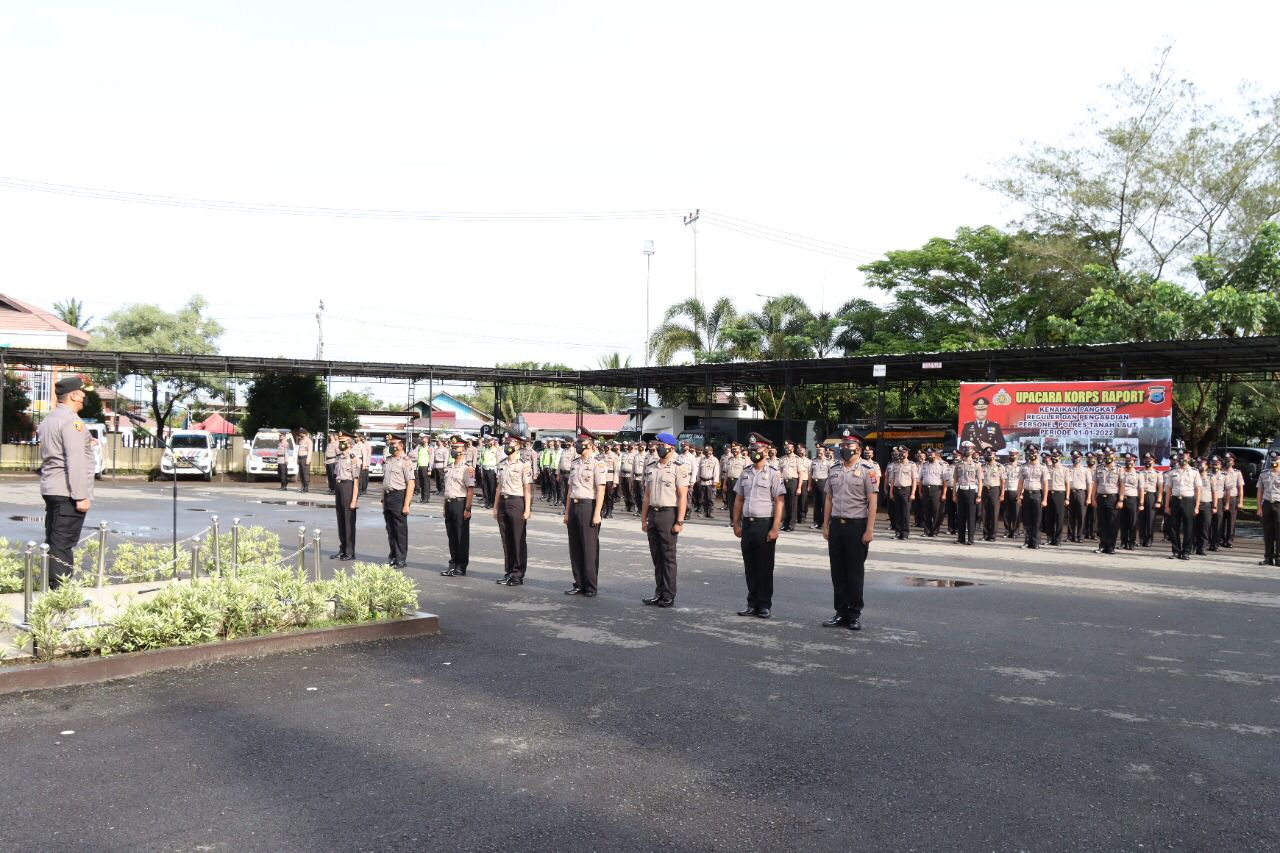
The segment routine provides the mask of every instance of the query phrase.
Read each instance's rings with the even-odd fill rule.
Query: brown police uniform
[[[679,517],[679,503],[683,496],[687,501],[688,479],[687,467],[676,462],[674,453],[669,453],[665,459],[652,461],[646,468],[644,476],[644,503],[642,509],[647,509],[647,523],[646,530],[655,578],[655,592],[652,599],[646,599],[646,603],[667,607],[675,600],[677,588],[677,534],[673,529]]]
[[[593,523],[597,509],[597,492],[607,483],[607,469],[605,463],[593,452],[589,455],[580,455],[571,459],[566,478],[566,510],[569,549],[574,585],[567,593],[594,596],[597,592],[599,557],[599,527]],[[565,456],[570,457],[573,451],[567,450]]]
[[[531,511],[530,503],[532,494],[533,472],[532,465],[517,453],[503,455],[497,464],[495,473],[497,494],[495,511],[504,553],[504,568],[506,585],[521,585],[527,570],[527,524],[524,515],[527,510]]]

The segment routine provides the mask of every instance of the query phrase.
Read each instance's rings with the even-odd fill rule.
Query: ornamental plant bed
[[[405,617],[349,624],[340,624],[287,632],[107,656],[92,656],[0,668],[0,694],[92,683],[234,658],[254,657],[268,654],[379,640],[434,635],[439,632],[439,617],[430,613],[416,612]]]

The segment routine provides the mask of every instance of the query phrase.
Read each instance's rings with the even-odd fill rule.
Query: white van
[[[102,479],[103,475],[107,468],[106,456],[105,452],[107,441],[107,428],[105,424],[100,422],[85,422],[86,430],[98,441],[94,446],[94,455],[95,459],[94,474],[95,479]]]
[[[276,477],[281,450],[279,429],[261,428],[256,433],[246,448],[246,479],[251,482],[262,476]],[[286,437],[284,452],[289,475],[296,477],[298,473],[296,447],[291,433]]]
[[[160,466],[161,474],[165,476],[173,476],[175,472],[180,476],[189,474],[200,475],[206,481],[210,481],[217,470],[217,459],[212,433],[201,430],[187,430],[175,429],[169,434],[168,445],[163,452]]]

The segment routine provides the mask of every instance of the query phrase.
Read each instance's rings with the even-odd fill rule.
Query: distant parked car
[[[1242,472],[1245,479],[1245,491],[1247,496],[1254,496],[1256,492],[1256,483],[1259,476],[1265,468],[1266,450],[1254,447],[1224,446],[1213,448],[1210,455],[1216,455],[1223,458],[1228,451],[1235,456],[1235,467]]]
[[[371,479],[381,479],[384,474],[384,460],[387,454],[387,446],[385,441],[380,439],[370,439],[369,441],[371,458],[369,475]]]
[[[256,433],[246,449],[246,479],[251,482],[262,476],[276,477],[282,451],[291,477],[298,474],[296,448],[291,434],[287,435],[284,448],[280,447],[280,429],[261,428]]]
[[[172,430],[168,440],[168,446],[162,454],[160,468],[162,475],[173,476],[175,472],[180,476],[192,474],[199,475],[206,481],[210,481],[217,470],[217,460],[211,433],[201,430]]]
[[[86,422],[85,426],[88,432],[96,438],[98,442],[94,447],[95,462],[94,473],[95,479],[101,479],[106,469],[105,448],[107,437],[107,430],[106,425],[100,422]]]

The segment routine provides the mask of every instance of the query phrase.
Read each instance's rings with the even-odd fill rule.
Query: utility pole
[[[644,345],[644,350],[645,366],[649,367],[650,331],[650,294],[651,260],[654,253],[654,240],[646,240],[644,243],[644,253],[646,257],[646,331]]]
[[[323,360],[324,356],[323,324],[322,320],[324,308],[324,302],[320,299],[318,311],[315,316],[318,328],[318,339],[316,351],[316,360]]]
[[[697,233],[698,235],[697,223],[700,217],[700,209],[695,209],[695,211],[686,215],[683,219],[683,224],[687,226],[692,226],[693,242],[693,296],[696,301],[698,299],[697,242]]]

